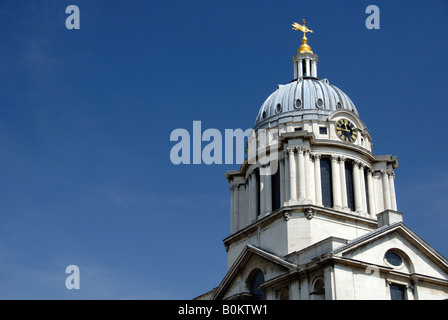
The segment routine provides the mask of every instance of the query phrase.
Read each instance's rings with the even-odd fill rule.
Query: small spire
[[[306,33],[309,32],[313,33],[313,31],[309,29],[305,26],[306,22],[304,18],[303,21],[303,25],[301,25],[295,22],[292,24],[293,28],[291,29],[303,32],[302,45],[299,47],[298,52],[301,53],[308,52],[313,53],[310,46],[307,44],[307,40]]]

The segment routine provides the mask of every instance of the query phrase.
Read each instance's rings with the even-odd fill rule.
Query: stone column
[[[347,190],[346,180],[345,169],[345,162],[346,158],[341,156],[340,158],[339,156],[340,164],[340,175],[341,189],[342,209],[344,210],[348,209]]]
[[[298,171],[299,186],[299,190],[298,197],[299,203],[304,203],[306,198],[305,173],[305,161],[304,157],[305,149],[303,146],[301,146],[297,148],[298,156],[298,167],[299,173]]]
[[[365,214],[366,213],[368,212],[367,203],[366,190],[365,181],[364,166],[362,163],[359,168],[360,168],[360,177],[361,195],[361,200],[362,210]]]
[[[361,192],[360,172],[359,167],[361,164],[360,162],[355,160],[354,162],[353,160],[353,182],[355,206],[355,211],[357,212],[361,212],[362,210],[362,200],[361,196],[362,190]]]
[[[301,59],[299,59],[298,64],[298,78],[305,76],[303,74],[303,60]]]
[[[280,191],[280,206],[283,206],[283,204],[285,200],[285,187],[284,189],[285,181],[285,170],[284,159],[280,159],[279,162],[280,166],[279,170],[281,171],[279,172],[280,178],[280,187],[279,185]]]
[[[315,204],[315,186],[314,161],[314,157],[311,153],[309,148],[308,148],[306,160],[306,173],[307,199],[309,200],[311,204]]]
[[[388,210],[392,209],[391,205],[390,196],[390,188],[389,175],[388,175],[386,170],[381,170],[382,176],[383,196],[384,206],[384,210]]]
[[[252,193],[251,180],[251,175],[252,174],[248,173],[246,183],[246,225],[250,224],[251,223],[252,215],[252,208],[251,210],[252,203],[251,205],[252,198],[251,191]]]
[[[323,205],[322,200],[321,178],[320,163],[321,155],[319,154],[314,154],[314,165],[315,185],[315,201],[316,205],[321,206]]]
[[[373,181],[373,175],[372,177],[373,172],[371,168],[367,168],[367,186],[368,196],[369,210],[370,216],[372,219],[376,219],[376,206],[375,193]]]
[[[265,198],[266,186],[266,176],[264,173],[266,168],[260,167],[260,197],[259,201],[260,205],[260,211],[259,213],[261,216],[265,214],[266,210],[265,204],[266,204]]]
[[[258,201],[257,188],[256,181],[257,183],[256,172],[254,171],[252,171],[251,176],[251,222],[256,221],[257,219],[257,211]]]
[[[231,207],[230,214],[231,212],[230,221],[230,233],[233,233],[234,231],[234,226],[235,214],[234,210],[235,206],[234,204],[235,200],[234,190],[234,186],[233,184],[229,187],[231,194]]]
[[[238,231],[239,225],[239,185],[235,184],[234,187],[233,191],[234,201],[233,206],[234,210],[233,223],[233,232],[234,232]]]
[[[239,197],[238,195],[239,200],[238,213],[239,211],[238,224],[238,229],[243,229],[246,225],[246,205],[245,207],[246,200],[245,196],[246,192],[245,187],[246,189],[245,184],[240,184],[239,187]]]
[[[264,214],[268,214],[272,212],[272,181],[271,168],[268,164],[265,168],[265,188],[264,197],[265,207]]]
[[[311,76],[313,77],[317,77],[317,63],[314,59],[311,64]]]
[[[306,58],[308,59],[305,59],[306,63],[306,76],[311,76],[310,67],[310,59]]]
[[[339,157],[332,154],[331,159],[332,183],[333,193],[333,205],[334,209],[341,210],[342,208],[341,189],[340,174],[340,170],[338,161]]]
[[[391,209],[397,211],[397,207],[395,190],[394,183],[395,175],[393,170],[388,170],[389,180],[389,187],[391,203]]]
[[[290,190],[290,195],[289,200],[291,201],[295,201],[297,200],[296,195],[296,171],[295,156],[294,154],[295,148],[288,148],[289,166],[289,170]]]
[[[290,200],[290,168],[288,152],[285,148],[285,158],[284,156],[285,164],[285,173],[284,186],[285,194],[284,201],[287,202]]]

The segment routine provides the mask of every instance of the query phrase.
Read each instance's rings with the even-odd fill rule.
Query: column
[[[395,190],[394,183],[395,175],[393,170],[388,170],[389,180],[389,187],[391,203],[391,209],[397,211],[397,207]]]
[[[311,72],[311,76],[313,77],[317,77],[317,62],[314,60],[312,61],[311,70],[312,68]]]
[[[389,177],[386,170],[381,170],[382,176],[383,196],[384,206],[384,210],[388,210],[392,209],[391,205],[390,196],[390,186]]]
[[[345,157],[340,157],[339,160],[340,160],[339,165],[340,163],[340,176],[341,188],[342,208],[343,210],[348,209],[347,190],[346,182],[345,167]]]
[[[314,161],[314,156],[309,151],[308,162],[307,160],[308,167],[306,168],[307,188],[307,199],[309,199],[311,204],[315,204],[316,202],[315,184]]]
[[[301,203],[305,202],[306,197],[305,180],[305,164],[304,153],[305,147],[301,146],[297,148],[298,156],[298,170],[299,188],[298,199]]]
[[[234,189],[234,185],[230,185],[229,190],[230,188],[231,194],[231,207],[230,228],[230,233],[232,233],[235,231],[234,228],[235,213],[234,210],[235,206],[234,204],[235,200]]]
[[[310,59],[305,59],[306,61],[306,76],[310,76],[311,75],[310,68]]]
[[[365,214],[366,213],[368,212],[367,207],[367,203],[366,190],[365,181],[364,166],[362,163],[359,168],[360,172],[360,177],[361,195],[361,200],[362,210]]]
[[[246,225],[246,205],[245,207],[246,200],[245,196],[246,192],[245,188],[245,184],[244,183],[239,185],[239,197],[238,195],[239,200],[238,213],[239,211],[238,224],[238,229],[243,229]]]
[[[368,196],[369,210],[370,216],[372,219],[376,219],[376,207],[375,192],[373,182],[373,175],[372,177],[373,172],[371,168],[367,168],[367,188]]]
[[[357,212],[361,212],[362,210],[362,203],[361,192],[362,194],[361,187],[360,176],[360,172],[359,168],[360,162],[355,160],[354,162],[353,160],[353,182],[355,206],[355,211]]]
[[[253,170],[250,176],[251,176],[251,185],[250,183],[251,189],[251,199],[250,197],[251,203],[251,220],[250,222],[256,221],[257,219],[257,205],[258,201],[257,192],[257,184],[256,186],[257,179],[255,175],[257,173],[254,171]]]
[[[260,212],[259,210],[260,216],[263,216],[264,215],[266,210],[265,203],[265,198],[266,184],[265,179],[266,181],[265,169],[263,165],[261,168],[260,166],[260,180],[260,200],[259,198],[260,206]]]
[[[234,232],[238,231],[239,221],[239,185],[235,184],[233,188],[233,211],[232,228],[232,232]]]
[[[315,185],[315,201],[316,205],[320,206],[324,205],[322,203],[322,198],[321,179],[320,163],[321,155],[319,154],[314,154],[314,165]]]
[[[298,78],[305,76],[303,74],[303,60],[301,59],[299,59],[298,64]]]
[[[244,224],[245,226],[249,225],[251,221],[250,220],[251,215],[250,204],[250,175],[247,175],[247,177],[245,187],[245,219]]]
[[[288,151],[289,163],[289,170],[290,190],[290,195],[289,200],[291,201],[295,201],[297,200],[296,195],[296,170],[295,157],[294,153],[295,149],[293,148],[288,148],[287,151]]]
[[[340,170],[338,160],[339,156],[331,156],[331,165],[332,177],[333,199],[333,205],[334,209],[340,210],[342,208],[341,189],[340,174]]]
[[[285,177],[284,182],[285,196],[284,201],[287,202],[290,200],[290,173],[289,169],[290,167],[289,162],[289,158],[287,149],[285,149],[285,158],[284,156],[285,164]]]
[[[309,203],[313,203],[314,195],[313,196],[314,190],[313,182],[314,178],[314,174],[311,170],[311,162],[310,151],[311,151],[309,147],[305,147],[304,150],[304,159],[305,187],[306,196],[305,198]]]
[[[280,173],[280,206],[283,206],[283,204],[285,200],[285,187],[284,189],[285,181],[285,162],[284,164],[285,159],[280,159],[279,162],[280,166],[279,171],[280,169],[279,175]]]
[[[272,181],[271,168],[268,164],[265,168],[265,190],[264,195],[265,207],[264,214],[268,214],[272,212]]]

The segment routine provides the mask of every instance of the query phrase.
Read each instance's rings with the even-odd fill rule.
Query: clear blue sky
[[[404,213],[404,222],[443,255],[448,256],[447,226],[448,184],[447,152],[448,84],[448,1],[259,1],[183,1],[1,0],[0,5],[0,299],[190,299],[217,286],[226,272],[226,255],[222,241],[229,233],[230,194],[224,174],[238,165],[173,165],[170,161],[170,132],[178,127],[192,131],[193,120],[201,120],[203,129],[250,128],[262,103],[278,84],[288,83],[293,77],[291,59],[300,44],[300,34],[291,30],[291,23],[305,18],[315,33],[309,36],[309,43],[319,58],[318,77],[328,79],[351,97],[373,138],[375,155],[392,154],[398,156],[400,166],[396,173],[397,208]],[[65,266],[77,264],[81,271],[81,291],[65,289]],[[81,30],[65,29],[65,8],[71,4],[79,5],[81,13]],[[381,30],[367,30],[365,8],[371,4],[377,4],[381,11]]]

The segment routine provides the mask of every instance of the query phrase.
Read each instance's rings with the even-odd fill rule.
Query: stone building
[[[448,299],[448,261],[403,223],[402,214],[397,209],[394,182],[398,161],[397,157],[389,155],[375,155],[372,151],[372,139],[354,104],[346,94],[327,80],[318,78],[318,58],[307,43],[306,29],[304,25],[302,44],[293,59],[294,80],[277,88],[263,103],[256,119],[253,134],[249,136],[248,147],[256,146],[257,153],[249,153],[239,170],[227,172],[226,177],[230,184],[231,198],[231,234],[223,240],[227,254],[227,274],[217,287],[196,299],[373,299]]]

